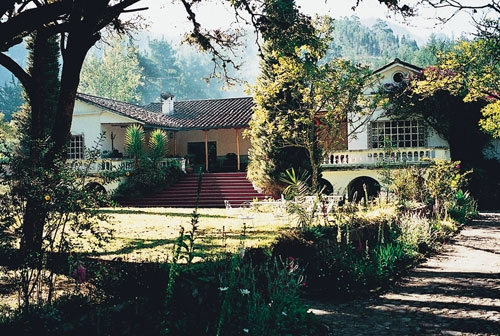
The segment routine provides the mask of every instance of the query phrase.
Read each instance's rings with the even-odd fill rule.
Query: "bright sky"
[[[402,18],[391,13],[376,0],[363,0],[355,12],[351,10],[356,0],[328,0],[325,4],[325,0],[296,0],[297,5],[301,7],[304,12],[310,15],[317,13],[321,15],[327,14],[335,18],[349,17],[355,15],[362,19],[373,19],[378,18],[404,26],[413,34],[421,38],[424,42],[431,33],[444,34],[450,37],[459,37],[465,32],[473,31],[468,19],[465,15],[461,15],[445,25],[435,25],[436,21],[432,19],[439,15],[445,15],[442,10],[437,12],[433,9],[423,9],[418,17],[409,19],[405,24]],[[139,6],[149,6],[149,10],[142,14],[152,21],[150,31],[161,34],[167,36],[179,36],[189,25],[184,8],[176,0],[143,0],[138,3]],[[208,27],[222,27],[228,24],[232,17],[231,11],[220,6],[216,0],[202,2],[199,11],[199,20]],[[410,3],[415,0],[408,0]]]

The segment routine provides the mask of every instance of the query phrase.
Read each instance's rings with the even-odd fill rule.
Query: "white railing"
[[[357,150],[333,152],[326,155],[322,165],[328,166],[368,166],[382,163],[395,164],[401,164],[408,163],[412,164],[429,162],[429,160],[450,160],[450,152],[448,148],[404,148],[399,149],[394,149],[390,151],[386,151],[377,149],[367,150]]]
[[[133,159],[120,159],[106,158],[104,159],[100,159],[96,161],[89,164],[84,161],[86,160],[68,160],[67,162],[71,165],[76,169],[88,170],[89,174],[96,174],[102,172],[109,172],[121,170],[127,171],[131,171],[133,168]],[[175,161],[179,162],[181,169],[185,172],[185,166],[186,160],[178,158],[165,158],[159,162],[159,166],[163,167],[167,166],[170,162]]]

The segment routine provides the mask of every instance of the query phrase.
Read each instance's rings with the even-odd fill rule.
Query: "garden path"
[[[431,257],[411,271],[410,274],[387,292],[373,298],[343,302],[307,301],[312,312],[318,316],[329,328],[329,335],[453,335],[500,335],[500,213],[482,213],[480,218],[467,225],[437,254]]]

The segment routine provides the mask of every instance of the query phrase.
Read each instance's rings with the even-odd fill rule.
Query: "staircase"
[[[244,202],[249,202],[256,198],[262,200],[265,196],[255,190],[250,182],[247,178],[245,172],[241,173],[206,173],[202,174],[202,180],[201,191],[199,197],[198,207],[203,208],[221,208],[225,207],[224,201],[228,200],[233,206],[237,207]],[[181,207],[190,208],[196,206],[196,200],[198,184],[198,174],[187,174],[174,185],[150,197],[127,201],[122,204],[126,206],[141,207]]]

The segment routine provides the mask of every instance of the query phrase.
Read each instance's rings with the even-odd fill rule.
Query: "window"
[[[72,135],[70,142],[70,144],[68,150],[68,158],[71,159],[83,159],[84,157],[84,139],[83,135]]]
[[[405,76],[404,74],[400,72],[396,72],[393,76],[393,81],[396,83],[400,83],[404,80]]]
[[[371,148],[384,148],[390,146],[394,148],[417,147],[426,147],[426,136],[425,127],[421,121],[417,120],[401,120],[399,121],[393,121],[373,122],[371,125]]]

